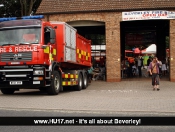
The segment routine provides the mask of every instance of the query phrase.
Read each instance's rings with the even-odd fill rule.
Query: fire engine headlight
[[[33,74],[36,75],[44,75],[44,71],[42,70],[34,70]]]

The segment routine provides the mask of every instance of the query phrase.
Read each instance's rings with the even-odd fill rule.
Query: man
[[[88,71],[89,78],[92,78],[93,81],[95,81],[95,75],[96,77],[99,73],[99,69],[97,68],[94,69],[92,65],[91,67]],[[90,82],[90,81],[89,80],[89,82]]]
[[[138,64],[139,77],[143,76],[142,75],[141,67],[143,66],[143,61],[141,56],[140,55],[137,62]]]
[[[152,75],[152,82],[153,90],[156,90],[156,88],[158,92],[160,90],[159,87],[159,66],[161,65],[157,58],[158,57],[154,57],[152,61],[149,66],[150,75]]]

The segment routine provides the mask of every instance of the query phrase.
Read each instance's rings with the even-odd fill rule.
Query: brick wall
[[[171,81],[175,82],[175,20],[170,20],[170,81]]]

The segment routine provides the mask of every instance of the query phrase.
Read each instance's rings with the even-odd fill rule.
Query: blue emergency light
[[[40,19],[44,18],[44,15],[38,15],[34,16],[23,16],[22,19]]]
[[[4,21],[8,21],[15,20],[18,18],[16,17],[13,17],[9,18],[0,18],[0,22]]]
[[[20,19],[40,19],[44,18],[44,15],[38,15],[34,16],[30,16],[16,17],[2,18],[0,18],[0,22],[7,21],[15,20]]]

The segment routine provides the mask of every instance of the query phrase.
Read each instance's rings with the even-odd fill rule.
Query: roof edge
[[[131,9],[127,9],[123,10],[125,9],[120,9],[106,10],[95,10],[91,11],[93,10],[89,11],[91,10],[87,11],[75,11],[67,12],[69,11],[61,12],[55,12],[41,13],[37,13],[37,12],[34,14],[39,15],[37,14],[46,15],[63,14],[69,14],[84,13],[95,13],[99,12],[97,13],[102,12],[120,12],[133,11],[148,10],[163,10],[170,9],[168,10],[174,9],[175,11],[175,7],[162,7],[158,8],[154,9],[156,8],[138,8],[140,9],[137,8],[133,9],[135,8]]]

